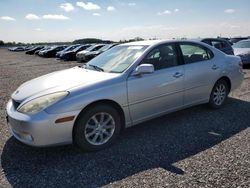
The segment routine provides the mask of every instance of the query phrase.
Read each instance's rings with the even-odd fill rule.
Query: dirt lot
[[[1,156],[0,187],[53,187],[95,187],[99,186],[116,187],[240,187],[250,187],[250,181],[250,70],[246,70],[244,83],[238,90],[233,92],[224,108],[216,111],[211,110],[204,105],[188,109],[161,117],[126,130],[116,144],[110,148],[96,153],[84,153],[71,146],[66,146],[46,148],[34,148],[26,146],[18,142],[11,136],[5,121],[5,106],[12,92],[21,84],[26,81],[46,73],[79,65],[74,62],[61,62],[54,59],[47,59],[26,55],[21,52],[9,52],[5,49],[0,49],[0,148]]]

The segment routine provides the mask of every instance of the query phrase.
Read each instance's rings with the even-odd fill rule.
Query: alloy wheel
[[[114,133],[115,129],[115,123],[114,119],[110,114],[105,112],[101,112],[94,115],[88,120],[86,125],[84,135],[86,139],[90,144],[95,145],[100,145],[104,144],[110,140]]]
[[[224,84],[221,84],[217,85],[213,93],[213,100],[215,104],[219,106],[222,105],[225,99],[227,94],[226,91],[226,86]]]

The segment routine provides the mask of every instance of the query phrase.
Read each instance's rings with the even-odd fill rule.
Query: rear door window
[[[185,64],[195,63],[197,62],[206,61],[212,58],[213,58],[213,53],[208,49],[200,45],[191,43],[182,43],[181,42],[180,47],[183,57]]]

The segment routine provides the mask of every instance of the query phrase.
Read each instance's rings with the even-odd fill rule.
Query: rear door
[[[218,77],[220,72],[220,67],[217,65],[212,51],[205,47],[196,43],[188,42],[179,43],[180,51],[182,56],[185,63],[184,68],[184,105],[187,106],[203,102],[208,100],[214,83]]]

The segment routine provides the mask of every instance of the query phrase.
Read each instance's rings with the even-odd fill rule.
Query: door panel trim
[[[183,89],[186,91],[194,89],[201,87],[205,87],[210,85],[208,84],[202,84],[200,85],[187,88]]]
[[[180,90],[169,93],[164,94],[153,97],[148,98],[138,101],[132,102],[134,103],[129,103],[128,105],[130,106],[141,103],[146,102],[151,100],[155,100],[156,99],[161,98],[174,94],[182,92],[184,92],[184,88],[183,90]]]

